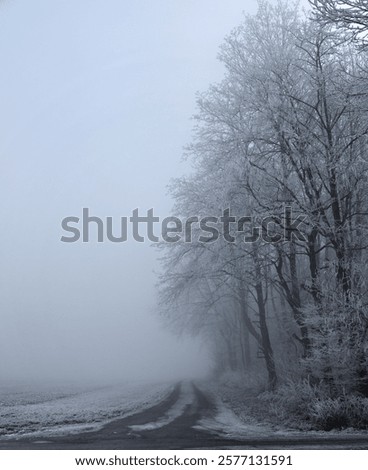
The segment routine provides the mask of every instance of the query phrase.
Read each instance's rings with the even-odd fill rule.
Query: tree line
[[[356,392],[368,396],[368,265],[367,248],[368,182],[368,63],[364,39],[368,26],[368,7],[365,1],[313,1],[311,10],[304,15],[296,5],[281,1],[276,4],[260,1],[257,14],[245,16],[241,24],[227,36],[219,51],[219,58],[225,69],[224,79],[198,95],[193,138],[186,150],[186,156],[192,160],[192,173],[173,181],[171,187],[176,213],[183,217],[220,215],[225,207],[238,217],[248,217],[272,238],[245,242],[244,235],[233,225],[231,231],[234,242],[227,241],[223,235],[214,243],[200,242],[195,236],[191,243],[163,244],[163,269],[160,282],[161,306],[165,320],[173,329],[199,336],[210,346],[217,375],[229,370],[249,373],[263,368],[271,391],[287,379],[295,380],[306,379],[317,386],[322,382],[332,396]],[[300,218],[303,237],[295,236],[289,217]]]

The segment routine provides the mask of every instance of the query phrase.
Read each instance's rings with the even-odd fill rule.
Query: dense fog
[[[211,81],[221,76],[222,67],[215,58],[222,39],[238,21],[244,8],[250,11],[255,8],[255,2],[238,0],[227,2],[209,0],[180,2],[160,1],[71,1],[55,2],[2,1],[0,20],[1,104],[1,208],[2,212],[0,290],[1,314],[0,345],[0,375],[2,379],[33,380],[50,379],[123,380],[130,378],[154,378],[205,373],[210,366],[205,346],[184,338],[180,340],[163,328],[159,318],[155,289],[158,254],[149,242],[99,243],[94,236],[89,243],[64,244],[60,240],[62,235],[61,220],[69,216],[81,216],[82,208],[89,208],[91,213],[102,218],[128,216],[138,207],[145,211],[153,207],[158,215],[169,216],[172,203],[165,190],[170,178],[185,171],[185,164],[181,162],[182,148],[190,138],[196,91],[206,88]]]

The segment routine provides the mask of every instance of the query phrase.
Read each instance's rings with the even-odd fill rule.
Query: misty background
[[[0,375],[1,379],[61,379],[122,380],[126,378],[152,378],[202,374],[209,368],[205,347],[188,339],[179,340],[162,328],[157,312],[155,287],[159,253],[148,242],[65,244],[61,242],[61,220],[68,216],[81,216],[83,206],[90,208],[91,214],[102,218],[128,216],[136,206],[144,213],[151,207],[161,216],[171,215],[172,202],[165,192],[169,179],[182,174],[186,169],[181,160],[182,148],[190,139],[192,124],[190,117],[195,111],[195,94],[223,76],[223,66],[215,59],[222,40],[242,19],[242,11],[255,12],[257,3],[250,0],[123,1],[119,0],[77,1],[16,0],[2,2],[0,9],[0,100],[1,208],[2,220],[0,236],[1,250],[0,290],[1,314],[0,343]]]

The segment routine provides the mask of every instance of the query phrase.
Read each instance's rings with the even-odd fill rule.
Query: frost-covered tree
[[[308,376],[317,382],[328,381],[331,391],[339,394],[349,380],[350,388],[368,394],[368,377],[366,356],[368,315],[366,238],[367,234],[368,109],[366,53],[357,49],[348,33],[300,16],[297,8],[280,1],[276,7],[261,1],[257,16],[248,16],[226,39],[218,55],[226,68],[224,80],[199,95],[194,136],[187,153],[193,162],[194,173],[173,183],[172,193],[176,201],[176,212],[183,217],[219,216],[228,207],[237,218],[252,216],[262,229],[272,227],[271,235],[283,235],[282,239],[266,239],[245,243],[243,234],[232,231],[232,244],[222,232],[217,241],[208,243],[196,241],[169,246],[166,250],[162,292],[168,320],[205,336],[213,343],[222,367],[249,366],[249,353],[255,361],[262,357],[271,389],[275,387],[280,378],[280,371],[299,370],[299,376]],[[295,236],[285,214],[286,207],[293,209],[293,217],[303,216],[302,238]],[[348,359],[335,355],[339,346]]]
[[[368,31],[368,4],[367,0],[310,0],[311,5],[313,6],[318,13],[320,18],[328,22],[338,23],[354,30],[363,31]]]

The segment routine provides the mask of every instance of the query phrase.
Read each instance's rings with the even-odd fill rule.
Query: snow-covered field
[[[20,386],[0,386],[0,439],[14,438],[30,434],[45,435],[71,433],[94,430],[99,428],[109,421],[123,417],[147,408],[164,399],[174,388],[169,384],[128,383],[130,384],[117,385],[106,387],[55,386],[43,387],[26,385]]]

